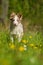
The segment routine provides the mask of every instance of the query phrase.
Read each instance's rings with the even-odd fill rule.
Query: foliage
[[[9,12],[8,10],[9,14],[9,16],[12,11],[13,11],[17,13],[20,12],[22,13],[24,18],[26,18],[31,19],[33,23],[41,24],[42,26],[43,22],[42,23],[43,19],[43,0],[39,1],[41,0],[9,0]]]
[[[29,32],[24,35],[22,40],[19,44],[16,40],[16,42],[12,44],[12,43],[9,39],[9,35],[10,37],[9,33],[5,32],[0,32],[0,65],[42,65],[43,63],[43,38],[42,33],[39,32],[38,34],[37,32],[33,34],[34,33]]]
[[[23,17],[23,18],[27,18],[31,20],[31,23],[39,24],[43,26],[43,0],[39,1],[41,0],[9,0],[9,5],[6,6],[9,6],[8,13],[8,18],[13,10],[14,12],[18,13],[18,12],[22,13]],[[0,14],[2,14],[2,7],[1,9],[2,5],[1,7],[2,3],[0,0]],[[29,20],[29,22],[30,22],[30,21]]]

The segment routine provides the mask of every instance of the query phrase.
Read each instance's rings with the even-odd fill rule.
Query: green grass
[[[12,43],[10,40],[10,39],[9,35],[10,37],[9,33],[5,32],[0,32],[0,65],[42,65],[43,63],[43,37],[41,32],[37,32],[35,33],[31,32],[25,33],[21,42],[19,44],[16,40],[15,43],[13,43],[15,46],[15,48],[12,47],[12,48],[8,45]],[[24,45],[26,45],[26,49],[24,50]],[[19,47],[23,47],[22,49]]]

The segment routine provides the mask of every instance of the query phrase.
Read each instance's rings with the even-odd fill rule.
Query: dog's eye
[[[15,19],[12,20],[15,21]]]

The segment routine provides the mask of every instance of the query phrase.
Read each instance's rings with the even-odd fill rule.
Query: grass
[[[34,32],[29,32],[24,34],[23,38],[19,44],[16,40],[12,45],[12,42],[10,40],[10,36],[8,32],[0,32],[0,65],[43,65],[43,37],[41,32],[37,32],[33,33]]]

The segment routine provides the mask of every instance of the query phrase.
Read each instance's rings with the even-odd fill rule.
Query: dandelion
[[[29,36],[29,38],[32,38],[32,36]]]
[[[9,45],[11,49],[15,49],[15,45],[13,44],[9,44]]]
[[[27,46],[25,44],[24,46],[24,50],[27,50]]]
[[[28,41],[29,40],[22,40],[22,41],[25,45]]]
[[[35,46],[34,49],[35,49],[39,48]]]
[[[28,46],[24,45],[25,48]]]
[[[29,44],[29,46],[34,47],[34,44]]]
[[[19,51],[24,51],[24,47],[22,46],[20,46],[19,49]]]

